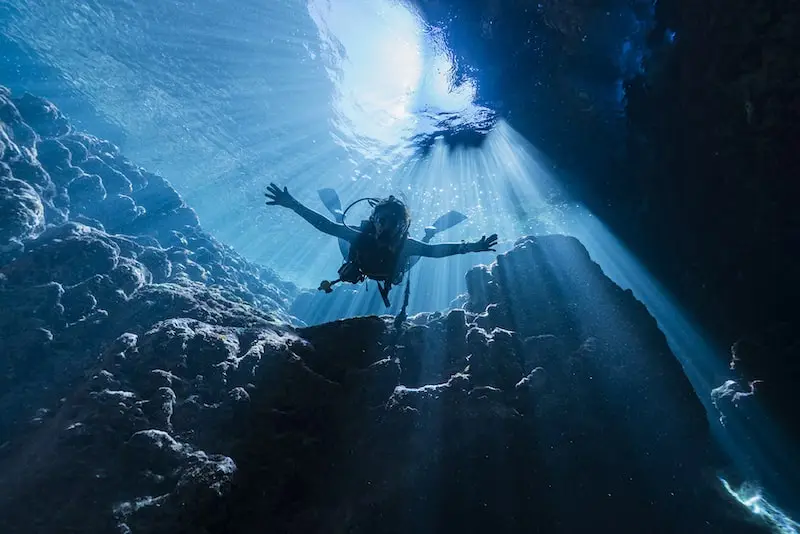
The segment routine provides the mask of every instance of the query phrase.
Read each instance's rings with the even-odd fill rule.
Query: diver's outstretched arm
[[[470,243],[447,243],[431,245],[414,239],[409,238],[406,244],[405,253],[408,256],[420,256],[437,258],[473,252],[494,251],[494,247],[497,243],[497,234],[493,234],[487,238],[485,235],[479,241]]]
[[[359,232],[346,226],[332,221],[323,215],[297,202],[291,209],[317,229],[322,232],[347,241],[351,243],[356,239]]]
[[[266,205],[279,205],[290,209],[294,211],[318,230],[322,232],[350,242],[354,241],[358,235],[358,231],[341,224],[332,221],[324,216],[305,206],[292,197],[285,186],[282,190],[272,182],[265,193],[267,200]]]

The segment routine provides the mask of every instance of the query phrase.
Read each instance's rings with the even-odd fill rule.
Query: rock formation
[[[158,321],[174,317],[195,317],[210,324],[241,325],[270,324],[288,319],[287,310],[296,290],[268,270],[248,262],[201,230],[195,214],[163,178],[139,168],[124,158],[112,144],[74,130],[53,104],[28,94],[14,100],[7,89],[0,89],[0,307],[0,355],[0,391],[4,392],[0,405],[0,430],[0,443],[28,413],[5,403],[23,403],[30,408],[42,400],[42,389],[58,395],[56,383],[70,383],[84,372],[104,346],[126,332],[142,332]]]

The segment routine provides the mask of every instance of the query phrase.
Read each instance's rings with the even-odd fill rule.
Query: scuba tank
[[[402,280],[407,266],[397,265],[397,255],[402,254],[402,245],[395,253],[395,261],[391,262],[391,272],[366,272],[363,263],[359,257],[362,243],[356,241],[351,245],[348,257],[338,270],[339,279],[332,281],[323,280],[318,289],[327,293],[331,293],[335,284],[340,282],[357,283],[361,282],[368,278],[375,280],[382,298],[386,307],[390,307],[388,296],[392,284],[399,284]],[[353,206],[360,202],[367,201],[373,209],[382,199],[372,197],[364,197],[353,202],[343,211],[342,224],[352,229],[346,222],[346,214]],[[359,231],[364,236],[369,235],[372,224],[372,220],[362,220]],[[400,231],[400,238],[404,243],[408,235],[408,222]],[[390,196],[389,200],[395,200],[395,196]]]

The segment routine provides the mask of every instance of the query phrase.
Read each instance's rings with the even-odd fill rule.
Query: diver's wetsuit
[[[465,243],[452,243],[430,244],[408,237],[404,245],[400,256],[397,261],[398,265],[402,265],[403,261],[415,256],[437,258],[472,252]],[[333,221],[300,203],[294,206],[294,211],[321,232],[344,240],[352,245],[361,236],[361,232],[345,225]]]
[[[425,228],[424,235],[420,241],[424,243],[429,243],[433,237],[439,233],[455,226],[466,220],[468,217],[454,210],[451,210],[440,217],[429,226]],[[320,199],[334,218],[335,222],[343,224],[345,213],[338,195],[334,189],[328,188],[324,188],[317,191]],[[350,242],[339,237],[338,243],[343,259],[348,259],[350,248]],[[408,269],[419,261],[420,256],[415,256],[408,261]],[[362,231],[365,227],[364,224],[368,221],[362,221]]]
[[[327,207],[340,222],[334,222],[292,198],[285,186],[282,191],[272,182],[266,193],[268,205],[281,205],[291,209],[320,231],[339,239],[343,255],[346,247],[346,260],[339,270],[340,279],[333,281],[322,280],[319,289],[331,294],[333,285],[340,282],[357,283],[369,278],[377,281],[385,304],[389,307],[388,294],[392,284],[399,282],[405,272],[422,257],[439,258],[466,253],[492,250],[497,241],[497,235],[483,236],[478,242],[462,243],[427,244],[427,241],[440,231],[451,227],[467,218],[462,214],[452,211],[440,217],[431,227],[427,228],[422,241],[408,237],[408,213],[402,203],[394,202],[402,207],[403,227],[398,246],[391,247],[371,234],[373,228],[380,232],[382,218],[374,219],[372,224],[362,226],[360,231],[343,224],[344,214],[341,210],[337,195],[331,190],[320,190],[320,195]],[[407,281],[404,311],[408,301],[409,286]],[[390,196],[385,202],[392,204],[394,197]],[[374,207],[376,211],[381,206],[379,201]]]

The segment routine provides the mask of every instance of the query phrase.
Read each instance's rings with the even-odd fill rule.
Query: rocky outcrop
[[[0,198],[4,220],[0,249],[5,252],[0,265],[8,264],[25,250],[24,242],[30,241],[47,228],[54,228],[68,221],[82,224],[109,235],[123,235],[136,244],[128,246],[127,252],[159,262],[156,283],[182,275],[209,286],[223,286],[236,292],[240,298],[265,309],[285,308],[296,290],[293,286],[279,280],[275,274],[262,267],[249,263],[201,229],[196,216],[166,180],[134,165],[124,157],[114,145],[84,133],[73,131],[64,117],[47,101],[28,95],[14,100],[5,88],[0,97],[0,181]]]
[[[711,466],[720,464],[710,440],[705,412],[653,320],[641,303],[609,281],[576,240],[559,236],[524,239],[494,264],[470,270],[465,309],[414,316],[400,334],[390,327],[390,319],[362,318],[297,330],[305,342],[294,346],[293,372],[279,373],[279,389],[257,387],[250,398],[260,409],[240,419],[245,435],[231,453],[241,471],[225,504],[195,519],[215,531],[249,532],[266,523],[287,532],[521,531],[578,532],[602,530],[675,532],[679,531],[740,532],[760,531],[756,525],[743,522],[729,501],[720,498]]]
[[[194,213],[164,179],[132,164],[112,144],[73,129],[63,115],[49,102],[27,94],[15,99],[4,87],[0,92],[0,333],[0,444],[41,407],[53,405],[96,359],[103,347],[124,333],[141,334],[158,321],[176,317],[195,318],[214,325],[245,326],[276,324],[290,319],[286,311],[296,289],[268,270],[248,262],[202,230]]]
[[[52,410],[40,410],[31,428],[11,438],[4,446],[4,488],[0,495],[0,517],[11,532],[67,531],[76,528],[84,532],[180,532],[181,510],[213,504],[229,491],[238,466],[231,457],[215,452],[227,448],[224,433],[239,411],[250,405],[249,392],[275,364],[268,361],[282,354],[287,357],[286,344],[295,339],[272,326],[254,329],[213,326],[208,323],[186,318],[165,320],[139,336],[126,332],[107,348],[86,382],[78,386]],[[32,499],[52,507],[53,517],[35,517],[27,508],[14,505]]]
[[[276,325],[219,326],[197,319],[167,319],[139,335],[125,333],[107,348],[86,381],[51,411],[40,411],[33,426],[3,447],[0,515],[14,532],[40,532],[78,528],[85,532],[252,532],[268,526],[278,532],[383,532],[461,530],[575,532],[599,529],[634,530],[645,524],[650,531],[756,532],[758,527],[741,521],[737,510],[717,492],[711,466],[721,464],[711,443],[704,411],[652,319],[641,304],[608,280],[574,239],[554,236],[524,240],[490,266],[473,269],[466,309],[413,316],[401,331],[394,330],[391,318],[365,317],[305,328]],[[21,502],[36,501],[54,512],[34,519]]]

